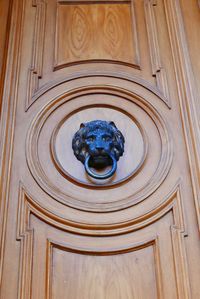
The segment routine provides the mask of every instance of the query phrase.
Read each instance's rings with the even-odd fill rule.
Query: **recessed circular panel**
[[[104,87],[84,87],[63,95],[53,100],[43,108],[33,122],[28,135],[26,152],[29,169],[40,187],[54,199],[76,209],[99,212],[108,211],[115,211],[129,207],[145,199],[157,189],[168,173],[172,159],[172,149],[166,125],[161,115],[149,104],[147,100],[131,92],[115,87],[102,86]],[[85,172],[84,165],[75,158],[72,148],[72,138],[82,122],[86,122],[97,119],[113,121],[125,137],[125,151],[118,163],[117,171],[113,177],[102,182],[92,180]]]
[[[96,187],[116,184],[132,176],[138,170],[145,158],[147,145],[145,141],[144,130],[142,135],[142,129],[138,127],[138,125],[135,120],[122,111],[116,110],[115,107],[105,107],[84,107],[79,111],[69,116],[67,116],[59,123],[52,136],[51,147],[53,159],[59,171],[67,178],[74,180],[79,183]],[[106,180],[95,180],[91,178],[86,174],[84,166],[75,156],[72,149],[72,139],[75,133],[79,128],[81,123],[88,122],[97,119],[109,121],[113,121],[125,137],[125,148],[124,153],[118,162],[117,170],[114,176]]]

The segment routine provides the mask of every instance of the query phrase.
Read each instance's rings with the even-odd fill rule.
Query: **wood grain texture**
[[[170,38],[173,55],[174,66],[176,73],[177,86],[179,95],[179,99],[182,117],[183,117],[183,124],[184,132],[186,140],[188,155],[188,159],[190,166],[192,183],[199,228],[200,229],[200,177],[199,175],[200,171],[200,130],[198,118],[197,101],[197,91],[194,80],[194,77],[191,66],[191,61],[189,55],[185,32],[183,22],[182,15],[180,7],[180,3],[178,0],[172,1],[168,1],[164,0],[167,17]]]
[[[6,45],[7,35],[9,33],[8,20],[9,22],[8,16],[9,18],[9,6],[11,6],[11,1],[8,1],[4,0],[0,2],[0,39],[0,70],[2,70],[2,68],[4,60],[3,58],[5,54],[4,52],[7,47]]]
[[[21,249],[19,290],[20,298],[31,298],[31,294],[36,298],[55,298],[59,295],[75,298],[81,293],[83,298],[94,298],[94,294],[98,298],[116,298],[122,298],[139,298],[145,298],[147,293],[154,298],[163,298],[168,295],[172,298],[185,299],[190,298],[190,291],[184,241],[185,233],[185,226],[182,209],[180,184],[178,184],[166,198],[166,202],[149,216],[149,222],[143,219],[140,227],[135,222],[136,237],[141,241],[133,241],[134,234],[124,235],[124,238],[118,237],[111,239],[96,239],[88,237],[77,237],[68,234],[68,228],[64,233],[54,228],[60,226],[53,215],[47,220],[46,211],[41,209],[36,202],[27,192],[21,184],[20,188],[18,212],[18,239],[21,243]],[[41,286],[40,290],[34,286],[40,282]],[[173,217],[165,217],[171,213],[173,213]],[[173,259],[176,266],[173,271]],[[36,256],[37,249],[41,253]],[[99,236],[104,234],[99,231]],[[33,228],[36,233],[33,235]],[[145,229],[147,225],[150,229]]]
[[[3,85],[5,74],[6,65],[7,57],[8,42],[10,29],[11,13],[12,5],[12,1],[8,0],[2,0],[0,3],[0,117],[1,115],[2,96],[3,90]]]
[[[130,4],[124,3],[125,4],[110,3],[92,4],[87,3],[83,4],[78,4],[58,5],[57,20],[56,47],[55,60],[56,68],[59,68],[67,64],[81,62],[91,60],[108,60],[122,62],[132,64],[136,64],[136,50],[134,44],[134,33],[132,29],[132,21],[131,8]]]
[[[159,47],[150,56],[145,22],[144,1],[135,0],[135,25],[130,20],[130,3],[126,1],[101,2],[87,1],[74,2],[49,0],[13,0],[13,7],[10,30],[2,110],[0,149],[1,156],[0,200],[0,270],[1,280],[0,299],[55,299],[59,298],[136,299],[156,298],[161,299],[200,299],[200,270],[199,266],[200,250],[197,217],[199,213],[198,197],[199,191],[199,137],[197,106],[197,92],[195,87],[184,27],[179,0],[153,0],[147,14],[155,8],[156,15],[149,17],[153,23],[156,16],[157,28],[152,23],[150,29],[155,43],[158,36]],[[68,180],[56,167],[51,154],[53,135],[58,125],[70,120],[67,129],[59,142],[66,143],[62,155],[70,155],[71,147],[70,140],[75,130],[82,120],[96,119],[99,115],[109,119],[114,117],[127,136],[127,156],[131,159],[141,141],[130,129],[133,121],[146,132],[141,136],[149,146],[142,166],[131,178],[113,186],[87,186],[79,181]],[[95,54],[95,47],[91,44],[91,53],[85,45],[85,39],[82,29],[89,26],[89,32],[93,32],[93,26],[85,21],[85,15],[88,11],[87,20],[100,20],[98,30],[101,40],[99,53],[103,55],[122,55],[118,48],[113,47],[123,38],[129,46],[124,25],[129,26],[134,38],[136,30],[138,32],[142,70],[130,67],[129,62],[117,63],[111,57],[98,63],[87,63],[63,64],[63,68],[54,69],[55,31],[57,4],[61,9],[79,7],[78,20],[78,34],[81,46],[87,55]],[[170,108],[152,75],[151,62],[159,63],[159,54],[163,61],[169,80],[169,91],[173,95]],[[31,67],[37,83],[31,95],[29,109],[24,109],[30,87],[27,83]],[[82,178],[84,171],[80,172],[74,163],[68,163],[70,168]],[[120,17],[122,26],[113,28],[113,20]],[[79,40],[72,39],[80,55]],[[132,60],[137,61],[136,47]],[[126,121],[126,117],[131,117],[130,126]],[[197,22],[190,21],[190,26],[196,26]],[[123,172],[120,165],[118,175]],[[101,5],[101,14],[96,18],[98,14]]]
[[[56,98],[48,105],[41,112],[32,124],[27,139],[26,156],[30,171],[42,189],[57,200],[70,206],[85,210],[101,211],[106,210],[118,210],[135,204],[143,200],[158,188],[168,174],[172,161],[172,141],[167,127],[162,116],[155,111],[146,98],[139,97],[133,90],[125,90],[123,82],[117,81],[118,88],[109,87],[107,78],[105,78],[105,86],[81,88],[63,94],[61,99]],[[69,126],[69,131],[75,133],[76,127],[81,120],[79,112],[83,111],[82,116],[83,120],[89,120],[88,115],[93,119],[104,118],[109,119],[109,114],[115,113],[115,104],[121,112],[121,121],[117,123],[123,128],[125,120],[124,119],[127,115],[138,123],[142,130],[147,124],[148,128],[148,138],[151,150],[148,154],[148,159],[152,161],[152,166],[150,170],[147,163],[137,175],[133,181],[133,176],[130,177],[129,188],[124,183],[129,180],[123,180],[123,169],[119,165],[118,176],[113,181],[99,185],[93,183],[86,177],[81,165],[76,160],[71,164],[73,176],[68,175],[64,176],[60,174],[52,160],[51,154],[48,152],[54,128],[58,126],[60,122],[65,122],[70,116],[74,115],[75,119],[73,123]],[[84,192],[77,197],[76,192],[76,188],[71,189],[70,186],[73,181],[79,186],[87,188],[87,199],[84,198]],[[102,191],[97,192],[95,201],[93,190],[102,187]],[[126,149],[132,151],[135,145],[130,142]],[[120,193],[116,189],[119,180]],[[123,165],[127,165],[129,160],[125,160]],[[109,186],[113,186],[113,190],[108,190]],[[71,190],[69,195],[68,191],[68,185]],[[106,114],[106,108],[111,109]],[[75,157],[69,153],[72,160]],[[126,130],[130,130],[130,127],[126,126]],[[145,141],[145,135],[143,134],[144,143]],[[71,144],[69,139],[69,140],[66,144]],[[128,157],[131,159],[131,152]],[[59,114],[59,119],[55,116]],[[105,104],[109,101],[110,105]],[[56,188],[55,181],[57,182]]]
[[[199,98],[200,92],[200,86],[198,83],[200,80],[200,60],[195,58],[199,57],[200,41],[199,37],[198,30],[194,30],[194,27],[200,28],[200,12],[198,4],[200,4],[200,2],[192,1],[190,5],[190,10],[187,9],[187,4],[186,6],[187,1],[183,0],[180,1],[180,2],[184,25],[187,42],[189,54],[190,54],[190,58],[192,66],[192,69],[194,73],[195,86],[197,90],[196,105],[196,109],[198,114],[198,118],[200,118],[200,102]],[[193,22],[190,21],[193,20]]]
[[[51,294],[50,298],[55,299],[61,297],[64,299],[76,299],[80,298],[80,293],[82,299],[103,299],[118,299],[122,298],[127,299],[133,299],[144,298],[144,294],[148,294],[148,299],[157,299],[157,291],[154,252],[154,244],[150,243],[140,249],[135,248],[133,252],[124,253],[120,253],[113,255],[106,255],[94,256],[89,254],[87,255],[82,255],[75,252],[68,252],[66,248],[58,247],[52,245],[52,253],[51,262],[52,260]],[[76,288],[74,288],[74,281],[76,281]],[[69,272],[69,268],[72,270]]]
[[[1,196],[0,205],[0,287],[2,282],[2,277],[3,259],[5,247],[5,238],[7,219],[8,206],[9,194],[9,189],[10,177],[12,153],[13,145],[13,134],[15,118],[16,104],[16,92],[15,88],[17,84],[19,68],[19,63],[20,59],[19,57],[21,37],[21,29],[23,18],[23,14],[22,14],[24,2],[22,1],[15,1],[12,8],[12,15],[10,27],[7,58],[9,62],[6,69],[4,86],[3,88],[7,91],[3,94],[2,109],[3,113],[2,113],[0,121],[0,153],[1,151],[0,160],[0,198]],[[14,43],[11,48],[10,42]],[[13,90],[11,86],[15,87]]]

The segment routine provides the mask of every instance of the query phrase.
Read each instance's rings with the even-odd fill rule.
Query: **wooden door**
[[[1,227],[1,299],[8,299],[147,299],[200,299],[199,191],[200,187],[199,165],[200,149],[197,115],[196,90],[190,62],[179,0],[96,0],[13,0],[1,119]],[[125,138],[125,150],[114,176],[101,182],[86,175],[83,165],[75,157],[72,148],[72,139],[80,124],[97,119],[115,122]]]

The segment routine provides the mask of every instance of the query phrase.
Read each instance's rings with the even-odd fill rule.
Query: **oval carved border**
[[[29,168],[33,176],[41,188],[53,198],[58,201],[73,208],[85,211],[102,212],[115,211],[130,207],[145,199],[157,190],[166,177],[170,169],[173,157],[172,144],[172,140],[166,123],[162,115],[145,99],[139,95],[130,91],[114,86],[108,86],[89,86],[76,89],[66,92],[54,99],[49,103],[38,113],[33,122],[29,131],[26,142],[26,155]],[[48,179],[41,166],[39,160],[37,148],[37,142],[43,125],[51,113],[66,102],[74,99],[81,95],[93,94],[96,93],[103,93],[119,95],[125,99],[134,103],[146,112],[152,120],[157,128],[160,136],[162,150],[158,166],[154,174],[145,185],[134,194],[128,197],[112,203],[96,203],[92,204],[88,202],[84,202],[76,198],[69,196],[56,188],[56,186]]]

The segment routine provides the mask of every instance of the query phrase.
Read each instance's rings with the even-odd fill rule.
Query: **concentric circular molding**
[[[170,139],[169,131],[163,117],[161,115],[147,100],[136,94],[130,91],[116,87],[106,86],[87,86],[89,87],[78,88],[65,93],[54,99],[43,108],[38,114],[33,121],[27,137],[26,148],[26,155],[29,168],[33,176],[41,188],[56,200],[64,204],[77,209],[88,211],[100,212],[115,211],[127,208],[143,200],[153,193],[161,184],[166,177],[170,169],[173,155],[171,137]],[[153,175],[142,188],[130,196],[123,198],[114,202],[110,202],[100,203],[96,202],[92,203],[87,201],[88,200],[83,201],[75,197],[63,192],[49,179],[40,162],[38,150],[38,140],[42,129],[45,123],[51,114],[65,103],[72,101],[78,97],[85,95],[98,94],[102,94],[113,94],[139,106],[151,119],[159,133],[161,145],[161,153],[158,165]],[[114,186],[120,188],[120,184]]]

